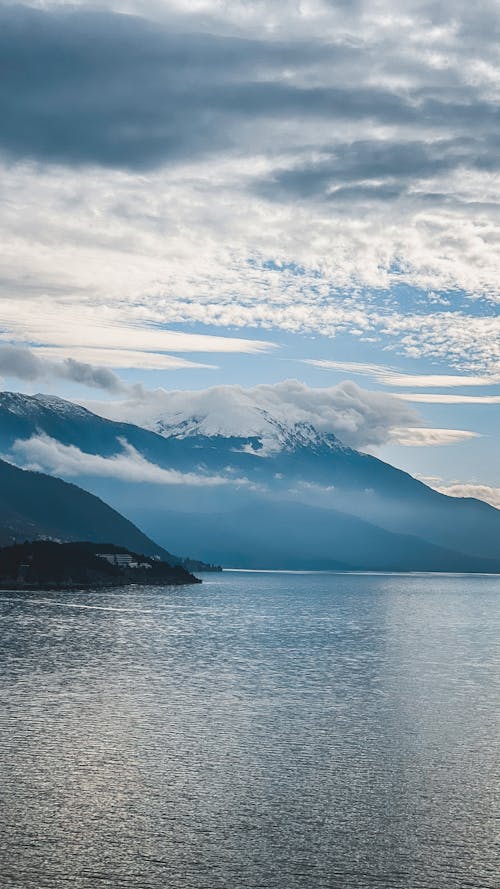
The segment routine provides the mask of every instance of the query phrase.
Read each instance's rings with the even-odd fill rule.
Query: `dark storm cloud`
[[[326,96],[310,91],[292,101],[294,91],[275,84],[259,84],[256,79],[268,70],[274,72],[284,66],[318,59],[314,47],[276,46],[249,40],[170,32],[138,18],[103,12],[71,11],[38,11],[22,7],[6,7],[0,10],[0,56],[3,62],[0,88],[1,144],[10,154],[72,164],[87,162],[130,167],[153,166],[170,159],[186,158],[231,143],[231,116],[267,114],[312,100],[324,108]],[[338,48],[336,57],[351,53],[348,49]]]
[[[391,199],[400,196],[418,178],[435,177],[462,167],[481,169],[497,169],[500,162],[496,140],[483,141],[470,138],[452,140],[438,140],[432,143],[412,141],[404,143],[372,140],[358,141],[343,145],[332,151],[325,150],[321,159],[301,164],[276,173],[265,182],[258,184],[257,188],[262,194],[279,198],[289,196],[297,198],[325,197],[334,199],[349,198]]]
[[[3,69],[0,97],[2,120],[1,145],[14,155],[70,163],[92,162],[120,166],[139,166],[157,163],[190,147],[216,141],[213,124],[200,114],[192,115],[191,89],[178,76],[180,69],[187,68],[192,73],[197,64],[197,46],[176,47],[167,35],[158,36],[148,24],[126,17],[104,13],[39,12],[22,8],[6,8],[0,12],[0,53]]]
[[[499,113],[496,104],[479,100],[473,90],[445,88],[439,96],[422,88],[400,94],[387,88],[352,84],[346,72],[354,65],[370,65],[369,51],[352,45],[328,46],[315,43],[279,43],[193,33],[181,33],[137,18],[105,12],[65,10],[40,11],[12,5],[0,10],[0,52],[2,71],[0,90],[0,147],[11,156],[74,165],[89,163],[126,168],[154,167],[170,161],[189,160],[208,152],[246,148],[249,136],[242,133],[242,124],[252,124],[255,142],[266,151],[273,145],[268,126],[291,121],[303,127],[305,143],[309,141],[316,122],[325,127],[341,121],[455,130],[458,141],[456,145],[443,142],[436,149],[420,144],[378,146],[368,141],[332,154],[332,160],[287,172],[267,187],[300,192],[306,186],[321,192],[333,179],[345,184],[367,169],[369,178],[390,173],[397,178],[441,171],[476,156],[495,166],[497,152],[477,151],[474,140],[464,141],[466,132],[492,133],[499,125]],[[313,66],[330,72],[329,85],[309,85],[306,73]]]
[[[61,379],[104,390],[114,393],[122,393],[130,391],[114,372],[106,368],[77,361],[71,358],[67,358],[60,361],[53,361],[38,355],[27,347],[11,345],[0,345],[0,374],[30,382],[54,378]]]

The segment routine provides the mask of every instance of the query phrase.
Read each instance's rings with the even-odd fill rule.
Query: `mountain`
[[[155,543],[133,524],[97,497],[71,484],[54,477],[17,468],[0,459],[0,545],[5,546],[19,542],[41,538],[51,538],[63,541],[90,541],[122,545],[147,556],[159,556],[166,562],[175,563],[176,559],[162,547]]]
[[[200,557],[209,559],[213,552],[226,567],[242,567],[250,569],[398,571],[443,571],[500,573],[500,560],[491,560],[451,551],[410,535],[397,534],[336,510],[312,508],[304,505],[279,502],[252,502],[236,511],[206,514],[162,513],[161,518],[170,529],[170,536],[176,548],[189,536],[199,540]],[[142,518],[155,526],[150,514]]]
[[[333,433],[318,431],[312,424],[288,422],[261,410],[242,426],[244,434],[236,434],[222,422],[206,416],[161,416],[148,419],[149,429],[104,418],[62,399],[2,392],[0,396],[0,451],[24,465],[35,464],[64,476],[67,457],[71,458],[66,477],[75,472],[75,453],[81,464],[80,485],[104,498],[161,542],[180,551],[194,550],[201,557],[243,567],[300,567],[341,566],[403,570],[497,570],[500,565],[500,512],[482,501],[447,497],[387,463],[344,445]],[[47,436],[63,447],[51,464],[26,441],[33,437]],[[165,476],[155,483],[157,470],[178,473],[172,484]],[[127,459],[130,473],[117,472],[117,457]]]
[[[119,439],[125,439],[149,459],[153,459],[164,451],[160,437],[139,427],[128,424],[112,422],[94,414],[84,408],[60,398],[42,395],[30,396],[7,392],[0,392],[0,452],[7,453],[15,441],[27,439],[36,434],[43,433],[63,444],[75,446],[87,453],[111,456],[119,450]],[[159,440],[161,447],[157,449]]]
[[[285,500],[292,500],[296,511],[299,502],[323,511],[325,507],[363,520],[391,532],[418,537],[450,550],[494,560],[500,559],[500,511],[482,501],[471,498],[453,498],[436,491],[410,475],[377,458],[346,446],[332,433],[318,431],[311,423],[285,423],[262,411],[261,421],[255,423],[260,433],[244,439],[219,433],[203,418],[190,418],[181,423],[158,418],[151,421],[151,429],[157,431],[169,440],[183,440],[187,448],[203,452],[213,471],[220,470],[222,466],[232,465],[238,474],[249,473],[254,484],[263,484]],[[321,523],[326,519],[320,511],[316,520]]]

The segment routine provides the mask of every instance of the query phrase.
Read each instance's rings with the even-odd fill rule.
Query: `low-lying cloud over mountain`
[[[257,434],[274,435],[269,423],[269,417],[288,423],[311,423],[319,432],[332,432],[346,444],[357,448],[368,449],[392,442],[411,445],[444,444],[474,436],[473,432],[450,429],[430,429],[424,426],[418,412],[393,395],[364,389],[349,380],[334,387],[314,388],[296,380],[287,380],[273,385],[261,385],[249,388],[238,386],[218,386],[198,391],[162,390],[146,393],[140,399],[91,405],[97,412],[112,419],[134,422],[159,432],[179,427],[186,421],[191,422],[195,419],[199,434],[249,436]]]
[[[11,450],[11,457],[24,468],[70,478],[85,476],[112,478],[131,483],[145,483],[163,486],[180,486],[211,487],[231,484],[237,486],[250,485],[247,479],[226,475],[212,475],[201,472],[181,472],[174,469],[163,468],[147,460],[131,445],[125,440],[118,439],[122,449],[120,453],[110,457],[86,452],[73,445],[65,445],[43,433],[14,443]]]
[[[448,496],[460,498],[474,498],[482,500],[500,510],[500,487],[491,486],[475,482],[460,482],[458,481],[446,482],[442,479],[431,477],[422,477],[422,481],[434,488],[436,490]]]

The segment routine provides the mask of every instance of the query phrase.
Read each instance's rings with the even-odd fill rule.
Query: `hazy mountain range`
[[[108,502],[168,549],[231,566],[281,568],[348,568],[372,570],[423,570],[500,571],[500,511],[479,500],[450,498],[378,459],[345,446],[333,433],[320,432],[310,423],[287,423],[268,414],[261,416],[255,434],[235,435],[216,428],[203,416],[154,417],[149,429],[106,419],[60,398],[2,393],[0,397],[0,452],[8,460],[72,480]]]

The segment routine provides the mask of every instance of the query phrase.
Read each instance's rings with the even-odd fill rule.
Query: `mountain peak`
[[[348,450],[333,433],[318,430],[311,421],[296,421],[290,422],[275,416],[263,409],[255,409],[243,417],[239,416],[230,421],[227,417],[221,418],[207,414],[203,415],[184,416],[180,414],[154,418],[147,427],[166,438],[174,438],[183,439],[195,437],[212,438],[247,438],[258,439],[261,445],[260,454],[275,452],[293,452],[305,449],[316,452],[320,450]]]
[[[60,416],[68,417],[77,415],[79,416],[88,415],[89,411],[83,407],[77,404],[54,395],[49,395],[38,393],[32,397],[34,401],[43,407],[49,409]]]
[[[320,431],[309,421],[297,421],[290,423],[267,415],[266,419],[270,428],[269,443],[275,442],[277,451],[294,452],[306,449],[314,452],[328,450],[336,450],[345,449],[342,443],[333,433]]]
[[[10,413],[22,417],[32,417],[44,409],[48,410],[53,414],[67,418],[78,416],[89,416],[89,411],[79,405],[56,396],[39,393],[35,395],[30,395],[22,393],[3,391],[0,394],[0,406]]]

